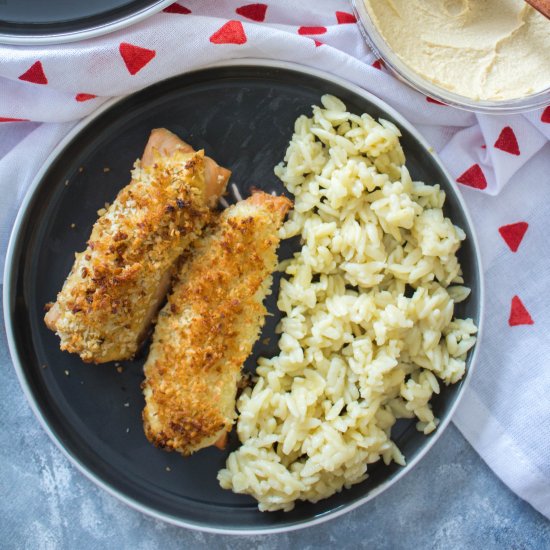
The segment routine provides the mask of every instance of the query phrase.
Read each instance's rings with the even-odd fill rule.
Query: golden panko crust
[[[194,239],[198,237],[212,216],[205,194],[205,152],[187,152],[177,148],[168,155],[162,155],[155,149],[152,164],[144,165],[137,160],[133,170],[131,183],[122,189],[111,206],[99,212],[100,216],[94,226],[85,251],[76,255],[73,267],[61,291],[45,317],[46,324],[60,336],[62,350],[79,354],[84,361],[98,363],[131,358],[137,351],[166,293],[178,258]],[[164,131],[171,138],[185,144],[171,133]],[[158,142],[160,129],[152,133]]]
[[[277,265],[278,229],[292,203],[289,199],[256,192],[250,198],[228,208],[202,238],[196,241],[165,306],[159,315],[150,354],[144,368],[145,376],[143,387],[146,403],[143,415],[145,433],[150,441],[160,447],[187,455],[199,449],[213,444],[231,429],[235,416],[235,398],[242,365],[250,353],[263,324],[266,311],[262,302],[270,288],[271,276]]]

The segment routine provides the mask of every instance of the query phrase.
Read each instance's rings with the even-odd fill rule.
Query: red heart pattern
[[[382,70],[383,67],[385,67],[385,65],[382,59],[376,59],[372,64],[373,67],[379,70]]]
[[[147,65],[156,55],[156,51],[124,42],[120,44],[119,49],[120,54],[130,74],[135,75]]]
[[[508,322],[510,326],[527,325],[533,325],[534,322],[529,312],[520,299],[516,294],[512,299],[509,318]]]
[[[44,85],[49,84],[43,68],[41,61],[36,61],[28,70],[18,77],[19,80],[25,81],[36,84]]]
[[[545,108],[541,116],[541,121],[544,123],[549,123],[550,125],[550,106],[549,106]]]
[[[79,93],[75,96],[75,100],[78,102],[83,102],[96,98],[97,96],[93,94],[83,93]]]
[[[529,226],[528,222],[519,222],[511,224],[505,225],[499,228],[499,232],[511,251],[515,253],[518,249],[522,241]],[[512,298],[508,323],[510,327],[521,325],[533,325],[534,322],[529,312],[519,297],[516,295]]]
[[[15,122],[22,122],[27,121],[30,119],[14,118],[4,117],[0,117],[0,123]]]
[[[184,15],[192,13],[191,10],[177,3],[174,3],[162,10],[166,13],[178,14],[182,14]]]
[[[469,168],[460,176],[458,177],[456,181],[470,187],[481,190],[487,188],[487,181],[483,172],[479,164],[474,164]]]
[[[351,13],[346,12],[336,11],[336,15],[337,23],[340,24],[347,24],[356,23],[357,21],[356,17]]]
[[[504,240],[509,247],[512,252],[516,252],[518,249],[529,226],[527,222],[519,222],[511,224],[502,226],[498,230]]]
[[[266,4],[258,3],[254,3],[256,4],[251,4],[240,7],[235,10],[237,14],[254,21],[259,22],[263,22],[265,19],[268,6]]]
[[[298,30],[298,34],[303,35],[314,35],[325,34],[327,31],[326,27],[320,26],[301,26]]]
[[[427,102],[442,106],[446,106],[446,104],[429,96],[426,96],[426,100]]]
[[[247,38],[242,23],[239,21],[233,20],[224,24],[220,29],[210,36],[210,42],[214,44],[230,44],[241,45],[247,42]]]
[[[520,155],[520,151],[517,139],[513,129],[509,126],[506,127],[504,127],[496,141],[494,147],[503,151],[510,154],[518,156]]]

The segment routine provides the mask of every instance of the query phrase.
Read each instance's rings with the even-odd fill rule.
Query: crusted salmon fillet
[[[85,251],[76,254],[73,266],[54,304],[50,304],[45,319],[46,325],[60,337],[60,349],[79,354],[84,361],[98,363],[132,358],[147,335],[150,326],[167,292],[179,257],[200,234],[213,215],[211,209],[225,190],[230,172],[205,156],[203,151],[196,151],[165,128],[152,131],[141,161],[135,162],[131,182],[119,192],[114,202],[103,211],[94,225]]]
[[[292,204],[289,199],[256,191],[251,197],[226,209],[215,224],[194,244],[180,272],[167,303],[159,315],[149,355],[144,367],[145,379],[142,386],[146,404],[143,412],[144,430],[148,439],[157,446],[187,455],[213,444],[222,444],[235,419],[235,399],[243,363],[249,355],[263,325],[266,311],[262,301],[270,291],[273,272],[277,266],[278,229]]]

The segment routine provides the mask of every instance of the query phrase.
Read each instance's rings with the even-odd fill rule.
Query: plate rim
[[[174,2],[176,0],[153,0],[151,4],[140,9],[134,13],[117,18],[112,21],[96,25],[79,30],[63,32],[58,32],[51,34],[24,34],[16,35],[12,34],[0,33],[0,44],[8,45],[31,46],[63,44],[93,38],[114,32],[128,26],[139,22],[153,15]]]
[[[15,297],[10,295],[13,284],[13,263],[22,225],[31,202],[45,173],[63,150],[82,130],[105,111],[131,94],[118,97],[108,100],[92,113],[77,123],[52,151],[32,181],[19,208],[10,236],[6,256],[3,279],[3,313],[9,352],[20,385],[31,409],[44,430],[57,447],[76,469],[97,486],[132,508],[148,516],[177,526],[208,533],[231,535],[257,535],[289,532],[317,525],[336,518],[359,507],[385,491],[413,469],[432,448],[448,426],[469,384],[476,366],[483,335],[485,296],[484,276],[478,239],[468,208],[457,185],[429,143],[407,119],[387,103],[370,92],[353,83],[324,71],[293,62],[248,58],[227,60],[206,65],[157,82],[151,85],[157,85],[164,80],[213,68],[242,66],[290,70],[314,76],[334,83],[370,101],[392,116],[400,126],[406,128],[433,158],[454,191],[470,230],[476,263],[475,270],[479,284],[479,315],[477,340],[471,355],[469,367],[448,413],[440,422],[436,431],[427,438],[425,444],[415,457],[392,478],[384,482],[364,496],[335,510],[326,512],[320,516],[282,527],[245,528],[224,528],[190,522],[169,514],[163,513],[136,500],[117,490],[95,474],[63,445],[44,418],[26,378],[15,342],[11,307]]]

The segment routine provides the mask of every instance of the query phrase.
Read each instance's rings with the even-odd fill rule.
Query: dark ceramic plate
[[[442,422],[435,434],[427,437],[417,431],[413,421],[402,421],[394,428],[394,439],[409,461],[408,467],[371,465],[368,480],[316,504],[300,503],[289,513],[259,513],[253,499],[220,489],[215,476],[237,444],[234,434],[227,451],[208,448],[188,458],[158,450],[147,442],[141,426],[142,395],[140,391],[143,357],[121,364],[123,372],[119,373],[113,364],[94,366],[82,363],[78,357],[60,351],[57,337],[43,324],[44,304],[54,299],[73,263],[74,253],[84,248],[98,209],[114,198],[120,188],[129,181],[129,171],[135,159],[140,156],[151,128],[165,126],[234,171],[231,179],[245,197],[253,185],[268,191],[284,192],[282,185],[274,175],[273,168],[283,157],[297,117],[309,111],[324,92],[339,96],[352,111],[393,120],[403,131],[402,143],[413,178],[439,184],[447,191],[446,214],[469,235],[460,252],[466,282],[473,288],[471,298],[457,308],[458,315],[472,317],[479,325],[482,289],[475,240],[463,203],[435,157],[407,122],[376,98],[355,87],[327,75],[286,64],[240,64],[207,69],[167,80],[108,106],[83,123],[60,146],[35,181],[18,216],[8,252],[5,282],[5,319],[12,356],[21,382],[33,407],[54,440],[86,475],[126,502],[150,514],[178,524],[208,530],[243,532],[286,530],[308,525],[349,509],[376,495],[410,469],[422,456],[446,426],[466,381],[446,388],[433,401],[434,410]],[[246,367],[252,369],[258,356],[277,353],[274,329],[279,317],[275,303],[279,285],[276,277],[273,295],[267,302],[271,316]],[[297,242],[286,242],[281,246],[280,257],[287,257],[297,248]]]
[[[175,0],[0,0],[0,43],[25,44],[42,44],[64,42],[88,38],[106,33],[136,22],[154,13]]]

